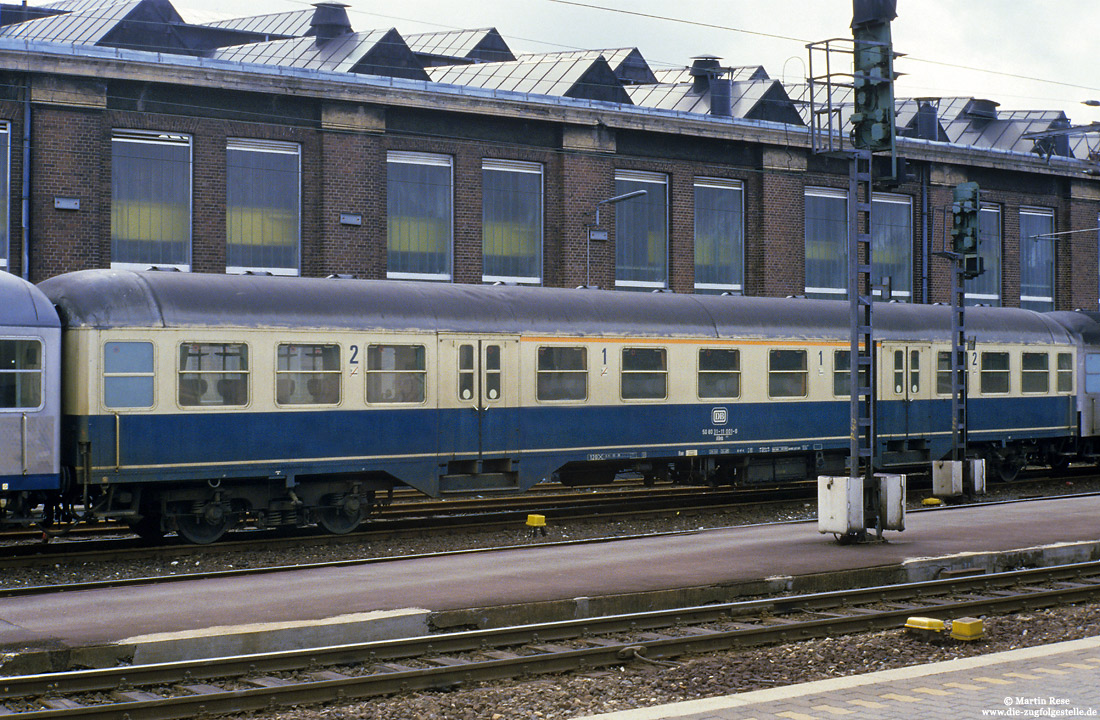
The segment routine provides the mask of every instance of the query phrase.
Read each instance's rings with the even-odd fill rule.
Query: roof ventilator
[[[346,11],[348,5],[337,2],[320,2],[312,4],[315,10],[310,23],[312,33],[316,38],[316,44],[320,46],[334,39],[353,32],[351,24]]]
[[[702,55],[693,58],[693,63],[690,69],[690,74],[693,78],[693,91],[700,94],[710,91],[711,101],[710,115],[728,117],[732,115],[732,96],[731,80],[728,74],[728,69],[721,67],[720,58],[710,55]]]
[[[918,108],[916,120],[917,138],[925,140],[935,141],[939,139],[938,111],[936,107],[931,101],[922,99]]]
[[[978,121],[992,121],[997,119],[998,115],[997,107],[999,103],[986,99],[979,99],[975,98],[970,100],[965,107],[962,114],[967,119]]]

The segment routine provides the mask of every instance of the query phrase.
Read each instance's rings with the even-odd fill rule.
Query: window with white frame
[[[0,122],[0,270],[8,270],[11,266],[10,260],[11,248],[10,224],[9,220],[10,174],[10,123]]]
[[[1054,311],[1055,254],[1054,249],[1054,238],[1050,236],[1054,231],[1054,214],[1051,208],[1022,208],[1020,212],[1020,256],[1021,308],[1039,311]]]
[[[805,238],[805,292],[808,297],[841,299],[847,296],[847,252],[848,238],[847,191],[827,188],[806,188],[804,192],[805,216],[804,234]]]
[[[531,284],[541,284],[541,274],[543,235],[543,166],[538,163],[485,159],[482,166],[483,240],[483,282],[513,282]]]
[[[387,277],[398,279],[439,280],[446,281],[452,278],[453,200],[453,169],[451,156],[424,153],[390,151],[387,157]]]
[[[741,181],[698,177],[694,183],[694,230],[695,288],[697,292],[743,292],[744,274],[744,246],[743,187]]]
[[[913,245],[912,202],[909,196],[882,193],[873,195],[871,219],[872,237],[872,258],[873,262],[872,279],[875,294],[879,295],[886,279],[890,281],[891,297],[896,300],[912,301],[912,251]]]
[[[977,277],[965,280],[964,285],[966,305],[975,305],[979,304],[997,306],[1001,305],[1002,249],[1002,219],[1000,206],[991,204],[982,204],[979,214],[979,244],[978,255],[983,264],[984,272]]]
[[[805,193],[805,289],[807,297],[842,299],[847,297],[848,271],[848,191],[825,188],[806,188]],[[873,269],[872,278],[876,295],[881,295],[884,279],[889,276],[892,296],[896,299],[909,301],[912,296],[912,219],[911,198],[902,195],[876,194],[872,198],[871,228]]]
[[[616,287],[624,289],[659,289],[668,287],[668,178],[665,174],[637,171],[617,170],[615,174],[615,197],[644,189],[647,194],[615,205]]]
[[[301,181],[299,144],[251,139],[230,139],[227,143],[226,172],[226,240],[227,272],[265,271],[277,275],[296,275],[300,273]]]
[[[112,137],[112,161],[111,252],[112,268],[147,269],[154,266],[191,270],[192,189],[191,154],[191,137],[174,133],[127,130],[116,130]]]

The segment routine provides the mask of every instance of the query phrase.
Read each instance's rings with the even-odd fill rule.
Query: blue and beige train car
[[[848,447],[848,305],[831,301],[654,294],[400,282],[206,275],[164,272],[86,271],[50,279],[40,286],[58,308],[64,328],[64,428],[60,454],[100,516],[123,518],[148,535],[174,529],[193,541],[210,542],[243,517],[267,526],[316,522],[336,533],[356,527],[379,493],[403,484],[435,496],[452,492],[523,490],[549,477],[576,484],[609,481],[625,470],[656,478],[716,483],[781,481],[842,470]],[[976,308],[966,314],[974,345],[968,354],[970,444],[1008,474],[1029,459],[1062,456],[1071,451],[1078,429],[1075,371],[1082,350],[1064,327],[1047,316],[1023,310]],[[918,465],[950,452],[950,309],[943,306],[876,305],[879,452],[886,466]]]
[[[49,300],[34,285],[8,273],[0,272],[0,417],[0,500],[3,504],[3,512],[10,522],[28,524],[35,520],[33,510],[58,494],[61,483],[61,470],[57,453],[60,428],[60,383],[61,369],[59,320]]]

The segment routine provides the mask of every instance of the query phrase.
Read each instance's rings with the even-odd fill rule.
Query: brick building
[[[166,0],[74,0],[37,8],[0,4],[0,108],[6,237],[0,238],[0,267],[36,280],[88,267],[171,267],[193,272],[242,272],[598,287],[633,290],[845,297],[847,163],[811,152],[806,86],[783,86],[760,67],[726,68],[706,56],[681,70],[652,70],[636,48],[518,56],[495,29],[421,35],[352,28],[342,5],[321,3],[309,9],[200,25],[186,22]],[[949,266],[935,254],[943,242],[944,211],[958,182],[975,181],[982,187],[982,251],[988,271],[968,287],[971,302],[1050,309],[1097,308],[1100,183],[1085,136],[1030,141],[1023,134],[1069,126],[1061,112],[1001,110],[989,99],[898,101],[899,154],[907,160],[908,178],[874,196],[872,219],[877,275],[900,301],[947,301]],[[646,193],[615,204],[601,202],[641,190]]]

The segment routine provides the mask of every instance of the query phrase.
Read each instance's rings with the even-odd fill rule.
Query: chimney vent
[[[727,117],[732,114],[732,96],[731,79],[726,76],[726,69],[721,67],[720,58],[710,55],[702,55],[694,58],[689,74],[694,78],[693,91],[700,94],[710,92],[711,115]]]
[[[312,4],[315,9],[310,25],[312,32],[316,39],[318,45],[322,45],[338,37],[352,33],[352,28],[346,10],[348,5],[337,2],[320,2]]]

